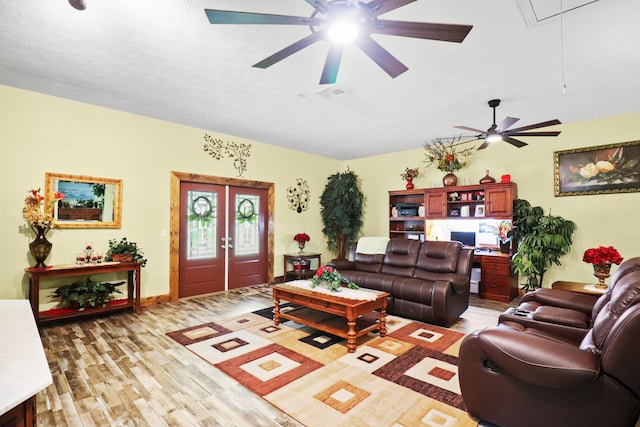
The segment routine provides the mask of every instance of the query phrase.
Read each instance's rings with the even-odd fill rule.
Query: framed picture
[[[640,140],[621,143],[554,152],[554,196],[561,196],[640,192]]]
[[[476,205],[474,215],[474,217],[484,217],[485,215],[485,205]]]

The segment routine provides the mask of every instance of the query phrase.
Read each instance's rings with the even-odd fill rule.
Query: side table
[[[552,284],[552,289],[558,289],[570,291],[580,293],[599,296],[606,292],[608,288],[603,288],[597,287],[593,284],[577,282],[565,281],[557,281]]]
[[[284,281],[295,280],[299,280],[312,277],[321,265],[321,253],[297,253],[295,254],[284,254]]]

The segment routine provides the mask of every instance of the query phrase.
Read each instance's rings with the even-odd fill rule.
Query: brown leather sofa
[[[640,346],[640,257],[623,262],[612,279],[610,288],[592,307],[589,326],[580,341],[569,338],[559,329],[554,332],[546,321],[519,322],[508,320],[493,327],[474,332],[465,338],[461,345],[458,364],[461,392],[468,411],[471,415],[503,427],[554,426],[634,426],[640,414],[640,371],[637,367]],[[559,293],[554,293],[559,301]]]
[[[455,322],[468,307],[470,279],[473,257],[473,250],[463,249],[459,242],[437,241],[420,242],[406,239],[390,239],[384,254],[365,254],[352,252],[349,260],[335,260],[331,262],[344,277],[363,287],[389,292],[387,313],[443,326],[448,326]]]

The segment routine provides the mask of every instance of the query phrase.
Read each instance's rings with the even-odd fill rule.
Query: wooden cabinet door
[[[425,195],[425,216],[429,219],[440,218],[444,218],[447,216],[446,207],[446,191],[435,191],[433,192],[427,192]]]
[[[486,208],[485,216],[490,217],[495,216],[499,217],[512,215],[513,207],[513,192],[511,186],[501,186],[497,188],[487,188],[485,191],[485,210]]]

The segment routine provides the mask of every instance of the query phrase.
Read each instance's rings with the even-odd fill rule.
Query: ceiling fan
[[[484,143],[479,146],[478,150],[486,148],[492,142],[504,141],[520,148],[529,144],[512,137],[517,136],[521,137],[526,136],[557,136],[562,132],[558,131],[547,131],[525,132],[526,131],[561,124],[558,119],[542,122],[509,130],[508,128],[520,120],[519,118],[507,117],[498,125],[496,123],[496,109],[500,104],[500,99],[494,99],[487,102],[493,110],[493,123],[489,129],[485,131],[465,126],[455,126],[455,128],[481,133],[474,139],[480,139],[484,138]]]
[[[211,24],[261,24],[284,25],[308,25],[312,33],[257,63],[252,66],[265,69],[320,40],[329,41],[330,46],[320,80],[320,84],[330,84],[335,83],[345,44],[337,41],[338,34],[348,33],[353,41],[361,50],[390,76],[395,78],[409,69],[369,36],[373,33],[461,43],[473,27],[469,25],[410,22],[378,19],[378,16],[414,2],[415,0],[373,0],[367,3],[362,3],[357,0],[304,0],[315,9],[310,17],[304,17],[209,9],[204,9]]]

